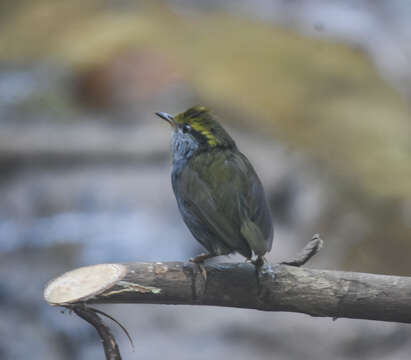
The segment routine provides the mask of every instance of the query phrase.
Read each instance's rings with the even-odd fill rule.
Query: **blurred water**
[[[158,214],[150,214],[146,211],[141,210],[136,212],[126,212],[120,213],[114,212],[92,213],[69,212],[46,217],[36,218],[23,222],[13,219],[0,219],[0,251],[4,254],[22,249],[37,249],[64,244],[73,244],[82,245],[81,258],[77,259],[81,263],[118,262],[128,262],[142,260],[150,261],[167,260],[183,260],[188,258],[191,254],[189,243],[187,245],[187,234],[180,225],[157,218]],[[171,247],[169,243],[171,239],[176,239]]]

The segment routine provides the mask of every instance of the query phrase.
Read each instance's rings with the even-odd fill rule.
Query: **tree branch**
[[[83,304],[77,304],[75,305],[66,306],[66,307],[76,313],[80,317],[91,324],[95,328],[99,335],[101,339],[103,346],[106,358],[106,360],[121,360],[121,356],[119,350],[119,348],[115,340],[108,327],[105,325],[97,314],[95,309],[89,308]]]
[[[49,304],[57,306],[71,306],[75,304],[110,303],[139,303],[208,305],[247,308],[269,311],[284,311],[304,313],[313,316],[338,318],[342,317],[411,323],[411,278],[407,277],[392,276],[302,268],[278,264],[263,266],[258,277],[254,265],[247,263],[206,264],[207,280],[204,279],[196,264],[177,262],[157,262],[155,263],[103,264],[80,268],[64,274],[49,283],[44,292],[45,299]]]

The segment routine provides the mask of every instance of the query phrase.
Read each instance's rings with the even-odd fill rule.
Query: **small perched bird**
[[[273,235],[272,217],[261,182],[250,162],[238,149],[234,141],[209,111],[204,106],[195,106],[174,117],[164,112],[155,113],[168,122],[174,129],[172,144],[173,160],[172,185],[181,215],[185,223],[195,238],[207,249],[208,253],[196,257],[190,260],[203,266],[204,260],[219,255],[226,255],[236,252],[251,260],[254,254],[256,257],[255,264],[262,264],[264,260],[263,256],[271,250]]]

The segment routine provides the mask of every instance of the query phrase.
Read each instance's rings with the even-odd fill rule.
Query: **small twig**
[[[106,360],[121,360],[121,357],[119,349],[114,337],[111,333],[109,329],[102,321],[100,317],[96,314],[96,310],[88,307],[84,305],[76,304],[77,305],[65,306],[69,309],[76,313],[80,317],[91,324],[95,328],[99,335],[102,341],[106,358]]]
[[[319,234],[315,234],[310,241],[299,254],[298,254],[293,258],[287,261],[280,262],[282,263],[280,264],[299,267],[303,265],[310,260],[313,256],[317,254],[322,247],[323,245],[323,240],[321,239]]]
[[[98,309],[92,307],[88,307],[88,309],[104,316],[116,323],[121,329],[125,334],[128,339],[133,350],[134,352],[134,343],[129,333],[125,327],[117,320],[111,316],[104,312]]]

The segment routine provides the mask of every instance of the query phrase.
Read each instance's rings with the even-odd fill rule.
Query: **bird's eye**
[[[191,126],[189,124],[185,124],[182,129],[183,131],[183,133],[185,133],[191,130]]]

